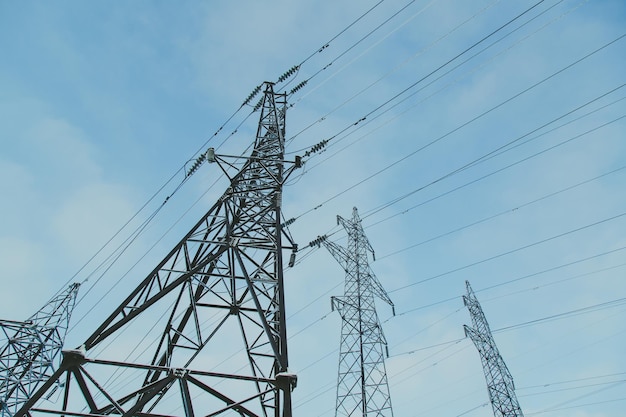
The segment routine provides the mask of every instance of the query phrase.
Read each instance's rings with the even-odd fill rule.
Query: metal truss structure
[[[337,221],[348,232],[348,247],[344,248],[324,238],[318,240],[319,244],[323,244],[346,271],[344,293],[343,297],[332,297],[332,306],[341,314],[342,322],[336,407],[335,416],[393,416],[391,401],[384,361],[384,357],[387,353],[387,344],[378,317],[375,305],[375,295],[393,307],[393,303],[369,266],[367,252],[375,253],[363,230],[357,208],[354,208],[351,221],[338,216]]]
[[[283,251],[297,249],[286,228],[281,226],[282,186],[292,172],[300,166],[300,159],[290,163],[284,160],[286,94],[275,94],[272,83],[264,83],[262,99],[256,107],[261,113],[253,150],[249,157],[219,156],[211,147],[199,160],[212,162],[219,166],[230,182],[227,190],[185,236],[85,341],[80,349],[65,351],[61,367],[14,416],[54,415],[91,417],[110,415],[152,417],[173,416],[206,416],[291,417],[291,391],[296,385],[296,375],[289,374],[283,279]],[[42,400],[58,381],[62,381],[63,391],[54,406],[46,406]],[[137,340],[136,328],[145,333],[153,328],[158,335],[153,341]],[[126,361],[101,358],[109,351],[115,358],[126,357]],[[147,359],[127,359],[134,355]],[[96,351],[98,358],[88,357]]]
[[[524,417],[515,394],[515,389],[513,379],[506,365],[497,348],[485,316],[479,303],[468,281],[466,281],[467,294],[463,296],[463,300],[471,315],[472,327],[464,325],[465,335],[471,339],[477,348],[480,356],[487,384],[489,397],[495,417]]]
[[[12,417],[44,381],[48,380],[60,363],[61,352],[78,291],[79,284],[73,284],[64,291],[53,298],[42,308],[25,322],[0,320],[0,417]]]

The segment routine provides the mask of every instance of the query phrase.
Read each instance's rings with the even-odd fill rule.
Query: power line
[[[384,0],[380,0],[365,12],[352,22],[344,28],[322,46],[312,53],[310,55],[300,62],[299,67],[305,63],[309,60],[315,55],[321,52],[329,46],[331,42],[332,42],[338,38],[366,16],[375,9],[381,4],[382,4]],[[409,4],[413,3],[412,0]]]
[[[559,385],[568,384],[574,382],[578,382],[587,381],[595,379],[605,378],[624,375],[626,374],[626,372],[617,372],[619,373],[614,373],[601,375],[591,376],[580,378],[572,379],[564,381],[552,382],[536,385],[523,387],[519,387],[518,390],[524,390],[538,388],[543,388],[548,387],[554,385]]]
[[[438,71],[465,54],[514,22],[532,10],[545,1],[546,0],[541,0],[536,3],[501,26],[453,57],[430,72],[390,98],[380,104],[353,123],[347,126],[343,129],[326,140],[323,141],[319,144],[324,144],[318,150],[322,149],[329,142],[335,139],[340,135],[363,122],[369,117],[388,104],[392,102],[405,93]],[[306,130],[312,126],[311,124],[303,130],[297,133],[294,137],[299,135],[305,130]],[[314,150],[312,153],[318,152],[314,149],[319,145],[315,145],[312,149]],[[452,31],[449,31],[444,37],[449,35]]]
[[[531,393],[523,395],[520,395],[520,397],[529,397],[541,395],[552,394],[558,392],[562,392],[575,390],[579,390],[585,388],[595,387],[600,386],[605,386],[611,384],[621,383],[626,382],[626,378],[621,380],[604,382],[595,383],[591,384],[587,384],[564,388],[557,389],[540,392]]]
[[[603,177],[610,174],[623,170],[626,166],[617,169],[583,182],[565,188],[525,203],[514,208],[502,211],[450,231],[409,246],[384,255],[378,258],[382,259],[386,258],[435,240],[452,234],[512,212],[554,196]],[[435,200],[493,175],[527,160],[544,153],[577,138],[582,137],[582,134],[576,137],[549,148],[506,166],[455,188],[411,207],[398,214],[404,214],[413,209]],[[397,216],[397,214],[386,218],[368,226],[372,227]],[[585,132],[584,135],[605,126],[603,125],[591,131]]]
[[[314,208],[306,211],[294,218],[298,219],[329,202],[341,196],[395,166],[458,131],[508,103],[528,92],[587,59],[626,37],[626,33],[616,38],[560,69],[548,76],[515,94],[487,110],[482,112],[451,130],[393,162],[366,177],[323,201]],[[356,126],[360,121],[364,121],[365,117],[361,119],[337,134],[340,134],[352,126]],[[336,134],[327,141],[329,141],[338,135]]]
[[[620,218],[626,215],[626,211],[614,216],[597,221],[544,239],[507,251],[492,256],[439,274],[418,281],[389,291],[387,292],[391,293],[426,282],[475,266],[510,254],[535,246],[563,237],[567,235],[591,228]]]
[[[396,119],[418,104],[422,104],[428,99],[441,92],[450,86],[458,82],[463,78],[487,65],[492,60],[510,50],[556,21],[575,10],[589,0],[582,0],[579,4],[573,7],[566,12],[548,22],[532,33],[526,36],[492,57],[485,63],[464,74],[462,77],[457,78],[421,101],[388,120],[382,125],[377,127],[336,152],[311,168],[307,172],[351,146],[366,136],[371,134],[385,125]],[[368,118],[363,125],[361,124],[355,129],[358,130],[375,120],[426,88],[469,61],[478,55],[504,39],[545,13],[561,2],[559,2],[540,13],[513,30],[466,59],[452,68],[435,78],[426,84],[373,118]],[[441,37],[427,47],[425,49],[428,49],[456,30],[466,22],[463,22],[445,35]],[[356,132],[351,132],[336,140],[328,146],[331,147]],[[473,16],[468,21],[475,17],[491,6],[492,3]],[[422,50],[412,57],[419,55],[423,50]],[[324,117],[317,122],[324,120]]]
[[[603,388],[598,389],[583,395],[578,395],[575,397],[559,403],[550,407],[541,410],[536,412],[528,413],[528,415],[537,415],[555,411],[581,407],[577,406],[561,407],[567,404],[571,404],[581,399],[592,396],[604,391],[608,390],[626,383],[626,379],[621,381],[615,382],[608,386]]]
[[[580,314],[593,312],[622,305],[626,303],[626,297],[622,298],[616,299],[610,301],[604,302],[567,311],[516,324],[499,328],[493,331],[494,333],[498,333],[531,326],[542,323],[572,316],[576,316]]]
[[[307,82],[309,81],[331,66],[334,62],[340,59],[362,42],[373,34],[394,18],[401,13],[417,0],[411,0],[388,18],[367,33],[336,57],[328,64],[307,78]],[[354,22],[345,29],[340,34],[346,31],[346,30],[364,17],[382,2],[382,0],[362,15]],[[318,52],[324,49],[327,45],[321,48]]]
[[[622,397],[614,399],[607,400],[594,402],[581,404],[574,406],[562,407],[552,408],[548,410],[544,410],[536,412],[527,413],[527,415],[531,415],[544,414],[546,413],[560,411],[574,409],[580,409],[583,407],[612,403],[626,400],[626,397]],[[572,402],[572,401],[578,398],[576,398],[571,401],[566,402],[568,403]]]
[[[422,245],[463,230],[506,214],[514,212],[520,209],[571,190],[610,175],[621,171],[626,168],[626,165],[561,189],[524,203],[513,208],[502,211],[444,233],[425,240],[420,242],[379,257],[378,260],[383,259]],[[378,225],[395,217],[400,214],[403,214],[413,209],[426,204],[451,193],[504,170],[508,168],[554,148],[605,126],[604,124],[582,134],[567,140],[524,159],[513,163],[483,176],[424,201],[401,212],[369,225],[365,229]],[[299,263],[314,251],[309,251],[305,256],[300,258]],[[323,235],[330,238],[332,230]],[[386,203],[390,205],[393,203]]]
[[[311,128],[315,125],[325,120],[331,115],[351,101],[365,92],[395,72],[402,66],[408,63],[408,61],[415,58],[439,43],[467,23],[474,19],[496,3],[498,0],[495,1],[486,6],[466,20],[456,26],[439,38],[420,50],[400,65],[389,71],[375,81],[369,84],[322,116],[320,118],[306,126],[291,137],[290,141],[292,141],[303,133]],[[411,19],[420,14],[432,5],[436,1],[432,1],[417,12]],[[291,152],[291,153],[304,151],[310,147]],[[343,131],[332,136],[333,138],[341,134]],[[338,139],[334,142],[338,142],[346,137]],[[313,88],[308,94],[315,90]],[[393,102],[393,98],[389,100]],[[374,118],[378,118],[380,115]],[[433,73],[437,71],[436,69]]]
[[[425,189],[441,181],[495,157],[547,134],[555,131],[580,119],[578,118],[549,130],[520,144],[514,146],[510,146],[533,134],[561,119],[566,117],[600,99],[626,86],[626,84],[623,84],[583,104],[540,126],[525,134],[514,139],[444,175],[424,185],[369,211],[365,218],[369,217],[388,207],[397,203],[416,193]],[[594,132],[602,128],[610,125],[626,117],[626,115],[622,116],[597,126],[584,132],[522,159],[453,189],[446,193],[442,194],[427,201],[429,202],[489,177],[556,148]],[[403,213],[418,207],[426,203],[426,202],[404,210]],[[579,117],[581,118],[594,113],[594,111]],[[615,103],[623,100],[623,98],[613,102]]]

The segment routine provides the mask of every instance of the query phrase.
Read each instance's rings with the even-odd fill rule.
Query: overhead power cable
[[[328,141],[335,139],[340,135],[355,126],[364,121],[369,117],[416,86],[465,54],[491,37],[528,13],[545,1],[546,0],[541,0],[536,3],[501,26],[453,57],[413,83],[401,91],[385,101],[367,113],[357,121],[332,136]],[[323,117],[294,135],[293,134],[292,140],[321,120],[326,119]],[[451,32],[443,36],[448,36]],[[438,39],[435,43],[439,42]],[[465,23],[464,21],[461,25]]]
[[[390,206],[397,203],[418,192],[441,181],[466,170],[514,148],[512,145],[531,135],[593,103],[626,86],[626,84],[623,84],[589,101],[526,133],[469,162],[454,170],[422,186],[417,188],[373,209],[368,211],[364,218],[369,217]],[[535,157],[586,135],[616,122],[626,117],[626,115],[622,116],[597,126],[584,132],[534,154],[506,166],[457,188],[453,189],[449,193],[455,191],[475,182],[482,180]],[[572,122],[570,121],[540,134],[530,139],[525,143],[529,142],[563,127]],[[418,207],[423,204],[404,210],[406,211]]]
[[[537,415],[552,412],[554,411],[581,407],[572,405],[567,407],[562,407],[568,404],[572,404],[581,399],[589,397],[624,384],[626,380],[622,380],[614,383],[610,385],[590,392],[585,394],[579,394],[576,396],[567,400],[554,405],[535,412],[527,413],[527,415]]]
[[[626,246],[622,246],[617,248],[576,260],[537,272],[529,274],[503,282],[486,287],[477,291],[477,292],[484,291],[499,287],[540,275],[546,273],[585,262],[594,259],[626,250]],[[597,271],[604,271],[623,266],[625,264],[619,264],[619,265],[603,268]],[[576,277],[586,276],[590,273],[586,273],[575,276]]]
[[[390,257],[433,241],[453,234],[477,225],[516,211],[522,208],[532,205],[573,189],[597,180],[604,177],[626,169],[626,165],[609,172],[590,179],[559,190],[522,204],[510,209],[505,210],[470,223],[412,245],[402,248],[381,256],[377,259],[382,259]],[[480,177],[442,194],[440,194],[402,212],[401,214],[435,200],[474,183],[507,169],[551,149],[551,148],[543,151],[504,167],[496,171]],[[375,226],[396,216],[397,214],[367,226],[366,228]],[[563,144],[563,142],[557,145]]]
[[[277,83],[280,83],[286,80],[298,72],[303,64],[304,64],[317,54],[321,53],[331,46],[329,45],[340,36],[346,32],[380,5],[385,0],[381,0],[375,4],[342,30],[336,35],[308,56],[297,65],[295,65],[289,70],[279,77]],[[370,31],[367,35],[352,45],[338,56],[334,58],[331,62],[295,86],[287,95],[290,96],[304,87],[315,77],[331,66],[336,61],[342,57],[376,31],[391,19],[391,17],[374,29]],[[399,10],[394,16],[398,14],[416,0],[413,0],[408,4]],[[295,106],[293,102],[290,106],[291,107]]]
[[[532,389],[549,387],[555,385],[560,385],[569,384],[575,382],[579,382],[611,377],[626,375],[626,372],[617,372],[619,373],[614,373],[601,375],[591,376],[580,378],[572,379],[564,381],[552,382],[545,383],[531,386],[519,387],[516,389],[519,391]]]
[[[365,115],[364,117],[367,118],[416,86],[434,74],[470,51],[508,26],[520,19],[524,16],[529,13],[546,0],[540,0],[490,33],[474,43],[427,74],[395,95],[388,99]]]
[[[579,390],[585,388],[595,387],[600,386],[605,386],[611,384],[621,383],[626,382],[626,378],[621,380],[616,380],[604,382],[600,382],[589,384],[580,385],[563,388],[548,390],[541,392],[537,392],[520,395],[520,397],[530,397],[542,395],[551,394],[558,392],[562,392],[575,390]]]
[[[625,297],[580,308],[544,317],[513,325],[507,326],[494,330],[494,332],[503,332],[534,325],[546,322],[581,314],[584,313],[594,312],[601,309],[610,308],[626,304],[626,297]]]
[[[349,144],[345,146],[321,162],[310,167],[307,172],[351,146],[368,135],[388,124],[419,104],[423,104],[425,101],[478,70],[482,68],[499,56],[510,50],[532,36],[536,34],[558,20],[582,6],[587,0],[581,0],[581,2],[524,37],[492,57],[484,63],[459,77],[433,93],[419,102],[404,110],[399,114]],[[421,87],[375,116],[369,118],[354,131],[334,140],[334,145],[346,138],[361,128],[366,126],[418,93],[477,56],[539,17],[563,1],[561,0],[511,31],[446,71],[430,81]],[[464,22],[425,48],[428,49],[467,22]],[[492,5],[492,3],[475,15],[471,17],[468,21],[474,18]],[[303,130],[306,130],[327,117],[323,117]],[[378,82],[394,71],[395,69],[374,83]],[[297,153],[307,149],[307,148],[293,152]],[[358,95],[365,91],[365,89],[356,94]],[[423,50],[412,57],[420,54]],[[303,132],[299,131],[296,136]]]
[[[568,410],[575,409],[579,409],[583,410],[583,407],[586,407],[600,405],[617,402],[624,401],[626,400],[626,396],[608,400],[580,404],[571,406],[563,407],[552,408],[548,410],[544,410],[536,412],[531,412],[526,414],[527,416],[532,415],[544,414],[547,413]],[[571,403],[573,401],[569,401],[562,404]]]
[[[381,23],[358,40],[337,56],[328,64],[314,73],[305,80],[307,83],[321,73],[330,67],[335,62],[340,59],[357,46],[373,34],[415,2],[417,0],[411,0],[388,18]],[[375,5],[339,34],[343,33],[349,28],[368,14],[383,1],[381,1]],[[312,54],[306,59],[308,60],[315,54],[323,50],[328,47],[330,42],[328,42],[325,46],[321,48],[316,52]]]
[[[584,277],[593,275],[626,266],[626,262],[619,264],[579,274],[562,279],[545,283],[541,285],[534,285],[530,288],[525,289],[524,291],[535,291],[540,288],[565,282]],[[408,309],[396,315],[397,317],[446,303],[453,302],[458,303],[459,297],[455,296],[417,307]],[[522,291],[518,291],[506,294],[485,300],[485,302],[488,302],[505,297],[518,294]],[[558,268],[563,268],[570,265],[571,263],[541,271],[531,275],[536,275],[548,272]],[[516,280],[507,281],[507,283],[515,282]],[[475,292],[485,291],[484,287],[483,289],[477,291]],[[409,337],[413,337],[420,332],[414,334]],[[583,262],[581,260],[576,262]],[[622,250],[626,249],[625,246]],[[506,283],[500,283],[503,285]]]
[[[381,4],[382,4],[384,0],[380,0],[365,12],[358,17],[358,18],[348,25],[323,45],[300,62],[299,66],[301,66],[317,54],[328,48],[330,44],[342,35],[371,12],[375,9]]]
[[[365,227],[366,229],[380,224],[393,218],[445,196],[490,177],[529,160],[587,135],[612,124],[626,117],[623,115],[558,143],[477,178],[408,208],[399,213],[395,214]],[[522,208],[584,184],[598,179],[626,168],[625,166],[599,176],[526,203],[512,209],[503,211],[429,239],[379,257],[381,259],[394,255],[432,241],[452,234]],[[414,194],[470,167],[487,160],[487,155],[493,155],[497,150],[488,153],[428,183],[389,201],[373,209],[368,210],[364,218],[369,217],[383,209],[391,206]],[[501,149],[529,135],[530,133],[517,138],[498,148]],[[542,126],[542,128],[573,112],[573,110]],[[605,96],[609,92],[574,110],[577,110]],[[567,123],[541,134],[546,134],[566,125]],[[303,215],[289,220],[292,222]],[[319,203],[314,210],[323,205]],[[532,131],[538,131],[540,127]],[[533,141],[537,137],[529,139]],[[331,237],[327,233],[325,237]],[[625,84],[617,88],[622,88]],[[616,101],[621,101],[623,98]]]
[[[484,47],[431,80],[420,88],[408,95],[374,117],[367,117],[367,122],[359,127],[363,127],[390,111],[416,94],[422,91],[433,84],[460,67],[532,22],[552,9],[563,1],[561,0],[547,8],[494,41]],[[553,19],[530,34],[524,37],[492,57],[480,66],[476,67],[435,92],[416,104],[422,104],[428,99],[441,92],[470,74],[484,67],[490,62],[496,58],[547,27],[567,14],[575,10],[588,0],[582,0],[579,4],[570,9],[565,13]],[[433,71],[400,93],[398,96],[403,94],[410,89],[421,83],[452,62],[463,55],[466,51],[460,54],[447,63]],[[336,139],[334,144],[346,138],[350,133],[340,138]],[[438,42],[450,34],[447,34],[443,37],[434,42]],[[481,11],[481,13],[493,5],[491,4]],[[398,97],[394,97],[389,101],[393,101]],[[478,16],[474,15],[468,21]],[[398,115],[391,120],[400,116]],[[405,113],[408,109],[401,113]]]
[[[595,304],[559,313],[520,323],[499,328],[492,331],[492,333],[499,333],[540,324],[558,319],[568,318],[605,309],[612,308],[626,304],[626,297]],[[445,346],[452,344],[456,344],[466,339],[465,337],[461,338],[450,340],[416,348],[403,352],[390,355],[389,358],[401,356],[411,355],[417,352],[428,350],[436,347]],[[620,374],[611,374],[615,376]],[[540,387],[544,387],[548,385],[543,385]],[[454,298],[458,300],[458,296]]]
[[[315,125],[325,120],[329,116],[384,79],[388,77],[410,61],[423,53],[457,30],[462,26],[482,13],[500,0],[495,0],[486,6],[471,17],[449,31],[449,32],[415,54],[411,57],[359,91],[344,101],[320,118],[311,123],[291,137],[288,142],[290,142]],[[290,106],[294,106],[318,89],[342,71],[351,65],[375,47],[379,45],[392,35],[410,22],[440,0],[433,0],[415,13],[407,20],[370,46],[323,81],[311,89]],[[371,35],[376,30],[406,9],[413,1],[410,2],[373,31],[370,32],[367,36]],[[302,151],[295,151],[289,153],[297,153]],[[323,68],[327,69],[332,63]],[[308,84],[309,79],[304,81]],[[353,48],[356,44],[347,51]]]
[[[571,230],[570,230],[517,248],[497,254],[481,260],[441,273],[395,289],[388,291],[390,293],[396,292],[404,289],[443,277],[462,270],[505,256],[539,245],[543,244],[550,241],[597,226],[626,216],[626,212],[618,214]]]
[[[411,152],[399,159],[343,190],[328,198],[314,208],[306,211],[295,217],[299,218],[309,213],[323,205],[343,195],[347,192],[359,186],[420,152],[424,150],[483,117],[526,93],[548,81],[560,74],[624,38],[626,34],[624,34],[605,44],[553,73],[501,102],[458,126],[444,134]],[[340,132],[329,139],[329,141],[351,127],[347,127]],[[352,125],[356,125],[360,122],[366,120],[365,116]]]
[[[621,298],[584,307],[563,312],[516,324],[503,327],[493,330],[492,333],[499,333],[536,325],[557,320],[594,312],[605,309],[617,307],[626,304],[626,298]],[[451,344],[456,344],[466,339],[464,337],[452,340],[441,342],[435,344],[416,348],[403,352],[390,355],[390,358],[401,356],[410,355],[420,351],[429,350],[436,347],[445,346]],[[458,302],[458,296],[451,299]],[[428,327],[422,330],[428,329]],[[410,337],[414,337],[415,334]]]
[[[485,402],[481,404],[471,408],[465,411],[460,414],[458,414],[454,417],[461,417],[470,413],[471,412],[481,408],[487,407],[490,404],[487,402]]]

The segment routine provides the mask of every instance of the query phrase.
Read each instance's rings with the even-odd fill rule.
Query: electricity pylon
[[[193,170],[203,161],[214,162],[230,180],[227,190],[169,253],[85,341],[81,348],[65,352],[61,367],[15,416],[47,414],[85,416],[113,415],[151,417],[174,416],[206,416],[291,417],[291,391],[296,385],[296,376],[288,372],[288,360],[283,279],[283,251],[297,249],[286,228],[281,226],[282,185],[301,161],[286,162],[284,158],[286,95],[274,93],[273,84],[265,82],[261,99],[255,108],[261,112],[252,154],[248,157],[220,156],[211,148],[197,160]],[[44,409],[40,400],[58,379],[64,381],[62,399],[54,409]],[[154,327],[163,329],[154,342],[134,341],[133,332],[138,327],[143,333]],[[100,357],[109,351],[116,355],[113,359],[89,358],[97,346]],[[146,352],[144,359],[123,361],[118,357],[133,358],[137,350]]]
[[[323,244],[346,271],[344,293],[343,297],[331,297],[332,307],[338,311],[342,320],[336,407],[335,416],[393,416],[392,408],[383,356],[388,353],[386,341],[378,317],[374,300],[375,295],[393,307],[393,303],[369,266],[367,252],[375,253],[363,230],[357,209],[353,208],[352,220],[347,220],[337,216],[338,224],[342,225],[348,234],[348,247],[344,248],[324,238],[317,239],[316,244]]]
[[[462,297],[471,315],[472,327],[464,325],[465,334],[472,340],[479,352],[487,384],[489,397],[495,417],[524,417],[515,394],[515,389],[513,379],[506,365],[497,348],[485,316],[479,303],[468,281],[466,281],[467,294]]]
[[[5,320],[0,320],[0,417],[12,417],[34,392],[41,383],[47,380],[59,365],[62,348],[75,302],[79,284],[73,284],[45,304],[41,309],[24,322]]]

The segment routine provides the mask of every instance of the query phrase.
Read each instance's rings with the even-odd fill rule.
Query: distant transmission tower
[[[78,290],[80,284],[72,284],[68,289],[56,296],[36,313],[24,322],[0,320],[0,417],[12,417],[42,383],[49,378],[60,364],[61,352]]]
[[[369,266],[367,255],[367,251],[374,252],[363,230],[357,209],[354,207],[351,221],[338,216],[338,224],[342,225],[348,234],[348,247],[344,248],[322,237],[311,243],[324,245],[346,271],[344,297],[332,297],[332,306],[341,314],[342,322],[336,407],[335,416],[393,416],[392,408],[383,356],[387,353],[387,344],[377,314],[374,299],[375,295],[393,307],[393,303]]]
[[[470,337],[477,348],[480,355],[487,384],[489,397],[495,417],[524,417],[515,394],[513,379],[497,348],[486,319],[481,307],[468,281],[466,280],[467,294],[462,298],[470,313],[473,327],[464,326],[466,336]]]
[[[109,415],[152,417],[175,416],[216,416],[291,417],[291,390],[296,386],[296,375],[289,374],[283,278],[283,251],[297,249],[286,228],[281,225],[282,188],[289,175],[300,166],[300,157],[293,162],[284,161],[286,94],[275,94],[272,83],[264,83],[246,102],[262,89],[262,98],[254,108],[261,112],[252,154],[245,156],[216,155],[212,148],[196,160],[188,176],[204,161],[215,163],[228,178],[228,189],[185,236],[112,313],[93,332],[79,349],[66,351],[60,368],[17,413],[16,417],[41,415],[82,416],[90,417]],[[158,338],[130,344],[123,339],[135,336],[127,328],[148,332],[150,328],[163,329]],[[62,400],[51,406],[40,401],[57,380],[63,381]],[[89,357],[96,347],[101,347],[98,359]],[[100,358],[105,354],[115,355],[109,359]],[[128,359],[139,355],[142,361]]]

